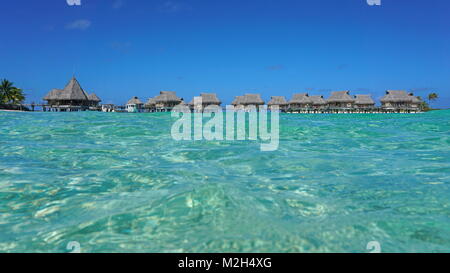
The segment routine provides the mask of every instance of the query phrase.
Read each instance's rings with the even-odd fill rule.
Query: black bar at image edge
[[[273,272],[284,269],[304,271],[308,268],[316,270],[324,270],[341,268],[350,269],[364,269],[368,266],[372,269],[386,269],[387,264],[391,265],[395,264],[404,268],[415,268],[431,261],[436,267],[440,262],[444,263],[449,255],[445,254],[0,254],[0,262],[4,267],[7,263],[17,269],[24,266],[31,266],[36,269],[42,266],[48,269],[50,264],[56,262],[70,265],[71,269],[86,269],[87,263],[90,269],[97,268],[118,268],[129,267],[130,269],[144,267],[150,269],[163,269],[178,272]]]

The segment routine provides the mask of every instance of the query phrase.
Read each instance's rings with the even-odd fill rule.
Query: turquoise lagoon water
[[[274,152],[260,152],[260,143],[251,141],[227,142],[175,142],[169,134],[173,120],[168,114],[72,113],[0,113],[0,252],[67,252],[67,244],[72,241],[79,242],[82,252],[367,252],[366,246],[369,241],[379,241],[383,252],[450,252],[450,111],[437,111],[424,114],[282,115],[280,119],[281,137],[279,149]]]

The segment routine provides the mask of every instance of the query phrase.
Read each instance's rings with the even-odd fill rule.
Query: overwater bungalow
[[[143,112],[144,108],[144,103],[137,97],[133,97],[127,102],[126,106],[127,112],[132,113],[134,113]]]
[[[323,113],[327,111],[327,103],[323,96],[321,95],[315,95],[313,96],[309,96],[310,100],[311,100],[312,110],[313,113]]]
[[[171,109],[172,112],[187,112],[185,111],[191,112],[191,108],[189,104],[187,104],[183,99],[180,103]],[[177,108],[180,107],[182,108]]]
[[[332,92],[330,97],[327,100],[328,108],[330,112],[335,113],[347,113],[351,112],[355,102],[355,100],[351,95],[350,97],[349,91],[335,91],[337,92]]]
[[[414,96],[413,92],[408,95],[411,96],[411,102],[410,106],[414,111],[415,112],[419,112],[423,110],[421,104],[422,106],[422,101],[419,96]]]
[[[47,108],[51,111],[78,111],[95,110],[99,110],[98,105],[101,100],[98,96],[94,94],[88,95],[88,93],[84,91],[79,83],[75,77],[72,77],[68,84],[62,89],[54,89],[49,92],[43,99],[43,100],[47,101],[47,106],[44,106],[45,111]]]
[[[237,109],[244,109],[250,106],[250,107],[254,106],[258,110],[259,106],[263,105],[266,103],[262,99],[260,95],[261,94],[246,94],[243,96],[237,96],[233,102],[232,103],[236,108]]]
[[[356,95],[355,98],[354,108],[357,113],[369,113],[374,111],[375,109],[375,102],[370,95]]]
[[[420,107],[421,101],[418,97],[414,96],[412,92],[408,94],[405,90],[387,90],[385,96],[381,100],[382,105],[382,109],[388,112],[399,113],[409,113],[413,112],[414,113],[420,111]]]
[[[195,101],[194,102],[195,98],[193,98],[191,102],[189,104],[190,108],[196,112],[203,112],[205,108],[212,105],[216,106],[220,106],[222,103],[215,93],[201,93],[200,96],[202,99],[202,105],[194,105]]]
[[[145,110],[148,112],[156,112],[156,99],[154,98],[150,98],[144,106]]]
[[[101,102],[101,99],[94,93],[88,95],[88,98],[90,102],[90,107],[98,107],[100,102]]]
[[[272,96],[270,101],[268,102],[268,106],[271,111],[273,108],[273,106],[278,106],[280,111],[283,112],[287,111],[288,106],[288,102],[286,100],[284,96]]]
[[[158,112],[170,112],[174,107],[178,105],[182,102],[182,98],[179,98],[176,94],[176,92],[170,91],[161,91],[159,95],[154,98],[155,106],[155,111]]]
[[[312,102],[308,94],[306,93],[297,93],[299,94],[294,94],[292,98],[289,102],[289,108],[291,112],[298,113],[307,113],[311,110],[312,106]]]
[[[241,110],[245,108],[244,103],[244,96],[236,96],[234,100],[232,101],[231,105],[233,105],[236,109],[240,109]]]
[[[113,104],[102,104],[101,106],[102,112],[115,112],[115,105]]]

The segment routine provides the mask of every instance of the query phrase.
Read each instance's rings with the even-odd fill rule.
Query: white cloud
[[[91,25],[92,24],[91,21],[85,19],[81,19],[72,22],[66,25],[67,30],[68,29],[77,30],[84,30],[88,29]]]

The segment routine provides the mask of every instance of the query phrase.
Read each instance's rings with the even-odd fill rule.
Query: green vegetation
[[[5,79],[0,83],[0,104],[13,105],[18,105],[23,103],[25,99],[25,96],[22,89],[15,87],[13,83]]]
[[[437,93],[430,93],[428,96],[428,103],[420,97],[418,98],[423,102],[420,105],[421,109],[426,112],[427,111],[438,110],[431,107],[431,102],[432,102],[436,101],[439,97]]]
[[[420,100],[422,101],[420,105],[420,109],[425,112],[432,110],[427,102],[421,99],[423,98],[419,97]]]
[[[428,95],[428,100],[430,105],[432,104],[430,103],[436,101],[439,97],[437,93],[431,93]]]

